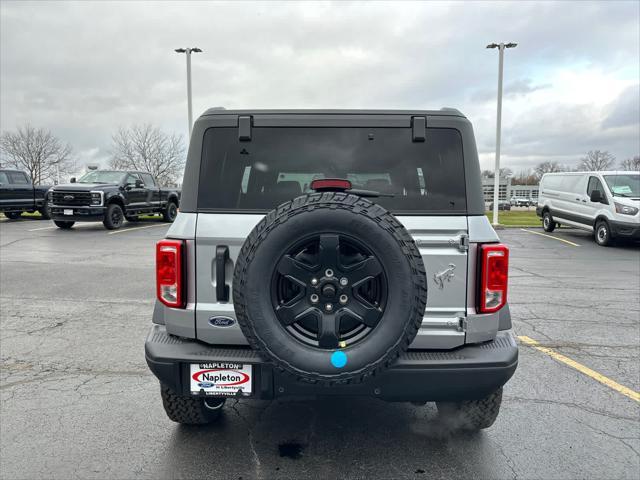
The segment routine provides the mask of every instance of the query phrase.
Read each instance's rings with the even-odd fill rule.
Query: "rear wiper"
[[[356,189],[349,189],[344,192],[349,193],[363,197],[373,197],[371,198],[380,197],[391,197],[389,198],[395,197],[395,194],[383,193],[378,192],[370,190]]]

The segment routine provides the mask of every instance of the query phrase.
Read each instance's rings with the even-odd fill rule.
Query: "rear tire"
[[[57,220],[53,222],[56,226],[62,229],[71,229],[75,222],[71,221],[59,221]]]
[[[599,220],[596,224],[594,234],[594,238],[597,244],[601,246],[609,246],[612,244],[612,240],[611,231],[607,221],[605,220]]]
[[[21,212],[4,212],[4,215],[9,219],[13,220],[17,219],[21,216]]]
[[[456,430],[475,431],[487,428],[493,425],[498,415],[502,399],[502,387],[485,398],[478,400],[471,400],[459,402],[436,402],[437,409],[440,417],[451,429]]]
[[[103,222],[106,229],[111,230],[119,229],[122,225],[124,220],[124,213],[121,206],[115,203],[112,203],[108,205]]]
[[[553,232],[556,226],[556,224],[551,215],[549,211],[545,211],[543,214],[543,220],[542,218],[543,227],[544,231],[549,232]]]
[[[43,220],[50,220],[51,218],[51,212],[49,207],[45,204],[39,211]]]
[[[172,223],[175,219],[177,217],[178,209],[178,205],[173,201],[169,201],[167,204],[166,208],[162,211],[163,217],[163,221]]]
[[[175,422],[188,425],[202,425],[209,424],[215,421],[220,417],[225,400],[224,398],[210,398],[206,401],[200,397],[182,396],[177,394],[166,385],[161,384],[161,395],[164,409],[169,419]]]

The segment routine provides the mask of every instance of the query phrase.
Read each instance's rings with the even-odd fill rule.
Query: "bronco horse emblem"
[[[456,265],[452,263],[448,264],[448,268],[439,273],[434,274],[433,278],[435,283],[438,285],[439,289],[444,289],[444,281],[450,282],[453,277],[455,276],[454,272]]]

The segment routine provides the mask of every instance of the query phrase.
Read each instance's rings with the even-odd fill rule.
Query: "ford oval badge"
[[[216,317],[211,317],[209,320],[209,324],[215,327],[220,327],[224,328],[233,326],[236,322],[233,318],[222,316],[214,316]]]

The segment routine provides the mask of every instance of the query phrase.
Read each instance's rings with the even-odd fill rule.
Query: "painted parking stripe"
[[[560,241],[576,247],[579,247],[580,245],[570,241],[557,237],[539,232],[533,231],[526,229],[522,228],[519,230],[521,230],[525,232],[542,236]]]
[[[59,228],[55,226],[50,226],[48,227],[44,227],[33,229],[29,229],[28,231],[30,232],[43,230]]]
[[[117,230],[107,233],[110,235],[123,233],[135,230],[137,230],[155,227],[168,226],[167,224],[156,224],[152,225],[149,225],[138,227],[129,228],[125,229]]]
[[[518,339],[524,344],[540,351],[548,355],[554,359],[567,365],[575,369],[599,382],[616,391],[640,403],[640,393],[620,384],[597,372],[561,354],[550,348],[542,346],[540,343],[526,336],[518,336]]]

